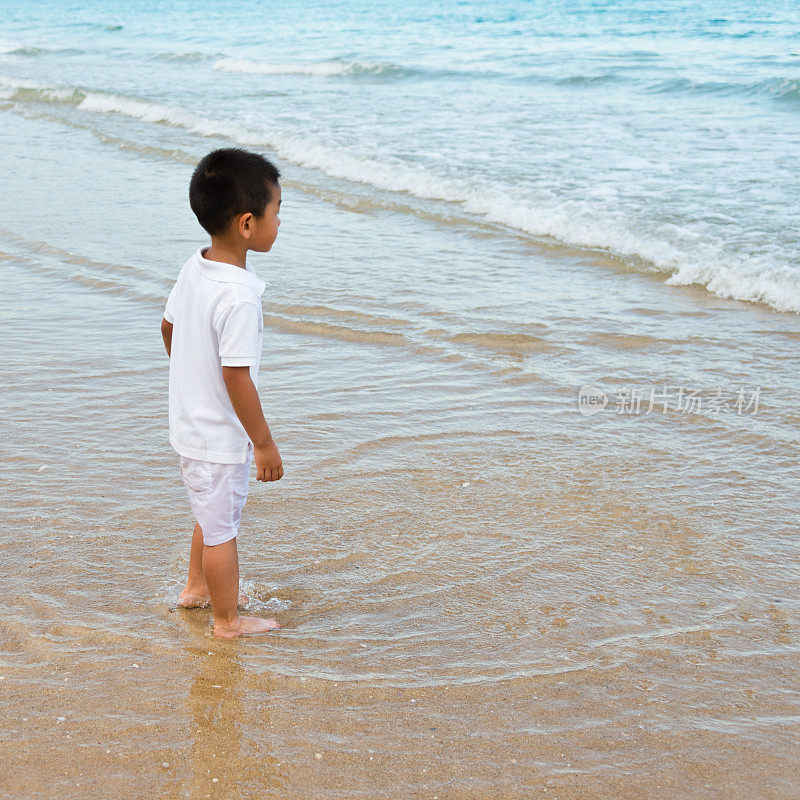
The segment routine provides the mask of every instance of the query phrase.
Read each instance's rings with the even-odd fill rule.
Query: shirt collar
[[[195,263],[201,274],[214,281],[238,283],[248,286],[260,297],[263,293],[268,283],[259,279],[251,266],[247,264],[245,270],[233,264],[206,259],[202,254],[208,247],[198,248],[195,257]]]

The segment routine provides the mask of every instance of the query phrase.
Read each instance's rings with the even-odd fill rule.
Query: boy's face
[[[276,240],[280,223],[279,216],[281,200],[281,188],[279,184],[274,184],[272,194],[272,199],[262,217],[252,217],[253,231],[248,249],[260,252],[268,252]]]

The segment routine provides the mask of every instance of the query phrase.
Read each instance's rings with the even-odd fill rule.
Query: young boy
[[[280,627],[275,619],[238,616],[239,573],[236,537],[247,494],[251,461],[255,458],[257,481],[277,481],[284,475],[282,461],[263,414],[256,387],[261,353],[263,325],[261,298],[265,285],[246,262],[247,251],[268,252],[277,238],[281,197],[278,169],[263,156],[234,147],[209,152],[198,164],[189,183],[190,207],[211,238],[211,247],[200,248],[183,266],[166,304],[161,329],[169,361],[169,441],[178,453],[180,470],[196,522],[191,546],[188,581],[177,602],[183,607],[205,606],[210,599],[213,617],[213,636],[228,638],[260,633]]]

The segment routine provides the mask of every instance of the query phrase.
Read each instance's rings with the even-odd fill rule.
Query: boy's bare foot
[[[235,622],[230,625],[224,625],[215,621],[213,628],[213,635],[219,638],[235,638],[242,635],[251,635],[263,633],[280,628],[280,624],[273,618],[268,619],[257,617],[243,617],[239,616]]]
[[[204,608],[210,606],[210,596],[207,590],[205,593],[191,590],[185,588],[180,594],[177,603],[178,607],[187,608]],[[243,607],[248,604],[250,599],[244,592],[240,592],[238,601],[238,605]]]

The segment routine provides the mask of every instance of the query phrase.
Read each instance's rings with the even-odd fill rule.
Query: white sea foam
[[[800,313],[800,271],[775,265],[766,259],[754,259],[745,265],[734,266],[718,262],[696,263],[689,263],[679,268],[665,283],[672,285],[698,284],[704,286],[707,290],[720,297],[763,303],[779,311]]]
[[[727,249],[723,240],[708,228],[662,224],[646,219],[635,221],[629,208],[617,203],[613,188],[599,187],[596,192],[587,192],[583,200],[565,199],[559,192],[542,190],[539,197],[521,197],[513,187],[495,185],[479,178],[450,178],[388,156],[380,159],[359,156],[337,146],[324,144],[307,137],[275,129],[261,130],[226,121],[209,118],[175,107],[112,94],[69,87],[53,87],[0,75],[0,92],[4,98],[16,99],[20,92],[32,92],[39,101],[74,104],[81,111],[119,115],[182,128],[202,136],[220,136],[245,146],[270,147],[283,159],[308,168],[317,169],[330,176],[431,200],[441,200],[460,204],[463,210],[489,221],[539,237],[549,237],[576,247],[602,250],[629,259],[634,268],[665,272],[671,285],[699,284],[720,297],[763,303],[779,311],[800,313],[800,273],[785,265],[788,257],[776,251],[770,256],[749,257]]]
[[[205,118],[173,106],[145,101],[116,94],[82,89],[75,87],[53,87],[0,74],[0,89],[9,99],[24,99],[25,93],[32,94],[37,101],[72,104],[81,111],[110,114],[118,114],[154,123],[160,123],[182,128],[204,136],[224,136],[248,144],[264,143],[263,137],[257,137],[254,142],[252,134],[242,127],[232,123]]]
[[[548,192],[535,203],[520,200],[487,187],[462,204],[465,208],[490,220],[538,236],[547,236],[575,246],[601,250],[630,259],[639,269],[667,273],[669,285],[700,285],[719,297],[766,304],[778,311],[800,313],[800,271],[783,265],[788,255],[776,249],[769,255],[744,256],[727,248],[724,240],[699,222],[694,230],[689,224],[678,226],[633,220],[624,208],[615,208],[613,202],[563,200]]]
[[[258,74],[271,75],[286,74],[305,75],[317,77],[327,77],[341,75],[374,74],[390,73],[402,69],[395,65],[383,62],[331,61],[324,61],[302,64],[283,64],[232,58],[224,58],[214,63],[215,70],[245,74]]]

